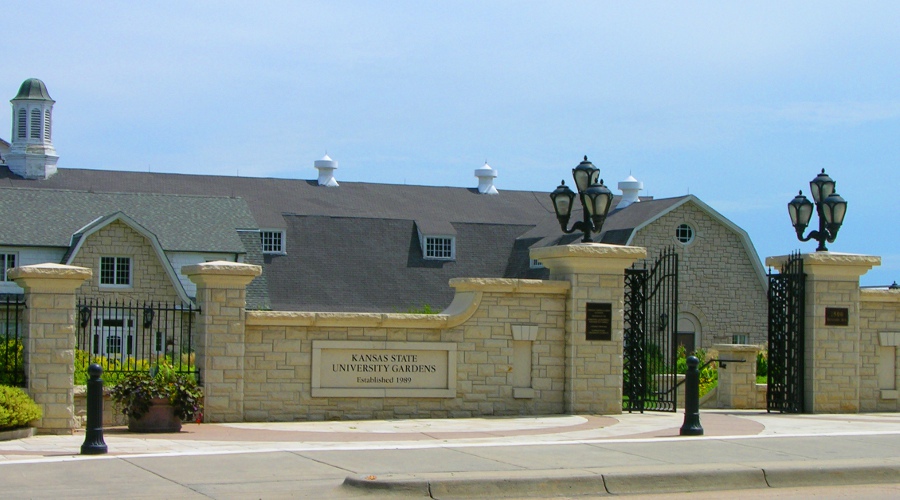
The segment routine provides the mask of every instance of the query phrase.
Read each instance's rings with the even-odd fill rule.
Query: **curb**
[[[22,439],[34,436],[35,432],[35,427],[26,427],[10,430],[4,431],[0,431],[0,441],[8,441],[13,440]]]
[[[886,484],[900,483],[900,463],[877,461],[834,461],[825,463],[799,463],[785,462],[762,466],[710,464],[686,467],[671,466],[649,467],[609,472],[598,469],[593,474],[589,468],[576,471],[556,470],[535,471],[531,470],[370,476],[347,476],[341,487],[370,491],[415,493],[436,498],[473,497],[540,497],[564,495],[625,495],[737,490],[816,486],[840,486],[866,484]]]

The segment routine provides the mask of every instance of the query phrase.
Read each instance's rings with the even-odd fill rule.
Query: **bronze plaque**
[[[607,341],[611,340],[612,307],[612,303],[586,303],[586,340],[596,340]]]
[[[825,307],[825,326],[848,326],[849,320],[849,315],[848,308],[839,308]]]

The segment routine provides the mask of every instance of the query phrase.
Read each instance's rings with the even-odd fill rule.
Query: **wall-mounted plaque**
[[[839,308],[825,307],[825,326],[848,326],[849,322],[849,313],[848,308]]]
[[[607,341],[612,340],[612,303],[586,303],[586,340],[594,340]]]

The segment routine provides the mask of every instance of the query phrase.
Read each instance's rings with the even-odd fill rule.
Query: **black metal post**
[[[703,435],[704,431],[700,423],[699,408],[699,359],[694,356],[689,356],[686,361],[688,366],[685,378],[685,412],[684,421],[680,431],[680,435],[685,436],[696,436]]]
[[[85,440],[81,447],[81,454],[87,455],[106,454],[108,450],[103,437],[103,430],[102,426],[103,416],[103,382],[101,378],[102,372],[102,368],[99,364],[91,363],[88,369],[89,379],[87,383],[87,402],[86,406],[87,414],[87,426]]]

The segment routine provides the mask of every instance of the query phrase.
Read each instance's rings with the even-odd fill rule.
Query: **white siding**
[[[0,247],[0,253],[17,253],[17,266],[22,266],[49,263],[59,264],[62,260],[66,250],[58,248],[32,247]],[[0,293],[24,293],[23,289],[12,282],[0,282]]]

